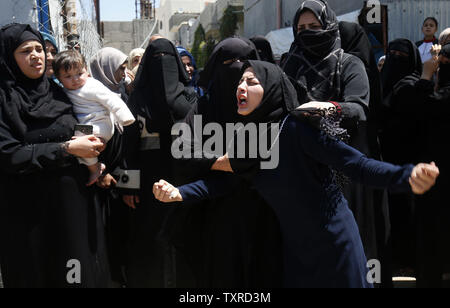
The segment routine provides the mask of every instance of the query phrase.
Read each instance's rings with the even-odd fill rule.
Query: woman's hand
[[[426,80],[430,80],[434,77],[433,76],[437,71],[439,67],[440,63],[440,56],[436,56],[438,55],[434,56],[429,60],[425,62],[423,68],[423,72],[421,78]]]
[[[126,73],[127,77],[131,80],[126,86],[126,90],[129,95],[133,90],[134,88],[134,85],[135,75],[129,70],[127,70]]]
[[[321,102],[313,101],[308,103],[307,103],[300,106],[295,110],[297,111],[304,112],[308,113],[308,111],[311,111],[311,116],[317,116],[317,114],[313,112],[315,111],[321,111],[324,117],[325,116],[331,116],[336,115],[337,111],[337,109],[335,105],[329,102]]]
[[[70,154],[78,157],[85,158],[94,158],[100,155],[100,150],[104,148],[104,143],[100,139],[93,135],[85,135],[87,136],[82,136],[74,138],[67,142],[66,151]]]
[[[409,182],[411,186],[412,190],[414,194],[421,195],[425,193],[431,189],[435,185],[437,177],[439,176],[439,170],[433,161],[431,164],[427,164],[423,163],[417,165],[413,170],[410,177]]]
[[[233,173],[233,172],[228,155],[228,153],[225,154],[225,155],[218,158],[211,168],[211,170],[218,171],[230,172]]]
[[[438,44],[436,44],[432,46],[430,52],[432,56],[439,56],[439,54],[442,48],[442,46]]]
[[[133,209],[136,209],[136,204],[139,204],[140,202],[139,196],[135,195],[124,195],[123,197],[122,195],[123,202],[129,207]]]
[[[99,177],[99,178],[97,182],[97,186],[101,187],[99,188],[107,189],[111,187],[111,186],[115,186],[117,183],[116,179],[111,175],[109,173],[104,176]]]
[[[175,202],[179,202],[183,201],[183,199],[178,189],[166,181],[165,180],[161,180],[158,182],[154,183],[153,188],[153,193],[156,199],[162,202],[167,203]]]

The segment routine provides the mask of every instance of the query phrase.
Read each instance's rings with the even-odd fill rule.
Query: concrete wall
[[[406,38],[415,42],[423,39],[422,27],[424,19],[431,16],[436,18],[439,23],[438,31],[435,36],[438,37],[441,31],[450,26],[450,1],[446,0],[423,0],[419,1],[403,0],[383,0],[382,3],[388,6],[388,37],[389,41],[399,38]]]
[[[294,16],[303,1],[295,0],[244,0],[244,12],[245,16],[244,21],[244,32],[246,37],[251,37],[257,35],[265,35],[269,32],[278,28],[278,13],[277,2],[280,1],[281,11],[281,28],[292,26]],[[337,15],[342,15],[362,8],[364,0],[328,0],[329,6],[335,11]]]
[[[118,49],[127,54],[133,49],[140,47],[140,46],[148,36],[154,25],[154,20],[144,19],[137,20],[133,20],[132,22],[103,22],[104,36],[104,47],[113,47]]]
[[[156,17],[160,22],[161,27],[159,26],[157,30],[158,33],[171,40],[178,40],[178,36],[177,32],[171,32],[169,22],[171,17],[175,12],[196,13],[201,13],[204,9],[206,4],[215,2],[217,0],[161,0],[160,7],[156,11]]]
[[[37,5],[35,0],[1,0],[0,8],[0,26],[15,22],[20,23],[25,23],[30,24],[37,29],[38,25]]]

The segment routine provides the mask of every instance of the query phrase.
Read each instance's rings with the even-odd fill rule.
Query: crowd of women
[[[42,34],[28,25],[10,24],[0,30],[0,264],[5,287],[199,287],[200,288],[373,287],[373,280],[367,279],[369,258],[381,261],[381,287],[391,287],[395,270],[413,267],[419,286],[440,286],[449,259],[449,246],[445,243],[450,231],[446,219],[445,190],[449,180],[445,146],[446,106],[450,99],[450,31],[445,30],[437,42],[430,40],[437,30],[437,22],[431,18],[424,21],[425,41],[415,44],[405,38],[390,42],[381,74],[368,37],[357,23],[338,22],[334,13],[325,1],[305,0],[292,20],[295,39],[288,53],[276,64],[270,45],[262,36],[250,39],[240,37],[227,38],[216,45],[201,73],[186,48],[176,47],[170,41],[157,35],[152,37],[147,48],[133,50],[128,57],[115,48],[104,48],[88,61],[90,75],[122,99],[137,120],[132,125],[116,130],[106,146],[97,135],[73,136],[77,119],[72,104],[52,64],[59,47],[49,34]],[[219,139],[220,154],[196,153],[198,140],[192,140],[193,158],[176,159],[172,156],[173,141],[172,128],[176,123],[185,123],[194,130],[201,114],[202,126],[214,122],[225,131],[228,123],[280,124],[276,143],[280,150],[279,166],[270,170],[259,169],[263,157],[228,157],[235,136]],[[89,173],[78,159],[96,157],[107,167],[94,186],[86,186]],[[258,136],[272,133],[259,126]],[[429,24],[436,23],[436,29],[432,32]]]

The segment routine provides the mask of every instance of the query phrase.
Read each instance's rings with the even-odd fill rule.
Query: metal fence
[[[14,22],[30,24],[41,31],[48,33],[54,36],[61,51],[65,50],[78,44],[82,53],[88,61],[103,45],[97,29],[98,25],[96,11],[95,0],[17,0],[13,1],[3,1],[0,5],[0,24],[3,25]]]
[[[388,4],[389,31],[389,41],[399,38],[406,38],[415,41],[422,40],[423,38],[422,28],[423,22],[426,17],[435,17],[439,23],[439,30],[436,35],[438,36],[441,31],[450,26],[450,0],[382,0],[381,4]]]

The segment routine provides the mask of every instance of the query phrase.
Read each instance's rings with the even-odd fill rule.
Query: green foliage
[[[196,31],[194,35],[194,41],[191,53],[196,61],[198,68],[203,67],[204,63],[202,60],[203,56],[204,57],[202,54],[203,47],[202,49],[202,44],[204,44],[206,40],[205,36],[205,32],[204,29],[201,24],[200,24]]]
[[[231,37],[235,35],[235,31],[238,29],[237,24],[238,20],[237,15],[232,11],[234,10],[232,6],[229,6],[225,9],[224,14],[222,20],[220,24],[220,39],[222,40],[226,38]]]

